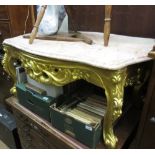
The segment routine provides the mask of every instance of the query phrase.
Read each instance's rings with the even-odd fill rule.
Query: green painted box
[[[53,126],[59,130],[73,137],[90,148],[95,148],[97,144],[98,144],[101,139],[102,133],[102,127],[101,123],[99,124],[94,125],[96,126],[86,124],[83,122],[76,119],[72,117],[67,115],[59,110],[59,107],[56,107],[54,103],[53,105],[50,106],[51,114],[51,121]]]
[[[41,95],[38,93],[27,89],[25,85],[26,84],[20,83],[16,85],[17,93],[17,97],[19,101],[19,103],[26,107],[28,109],[35,113],[41,117],[47,120],[48,121],[52,120],[50,118],[50,106],[55,102],[55,98],[51,97],[52,96]]]

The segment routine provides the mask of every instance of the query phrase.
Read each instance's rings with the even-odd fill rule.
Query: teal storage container
[[[21,83],[20,83],[16,85],[17,93],[17,97],[19,101],[19,103],[26,107],[28,109],[35,113],[41,117],[47,120],[48,121],[50,121],[50,106],[54,103],[55,99],[56,98],[50,97],[52,96],[41,95],[36,92],[28,90],[25,86],[25,84]]]

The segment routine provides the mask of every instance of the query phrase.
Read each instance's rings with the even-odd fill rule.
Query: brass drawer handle
[[[38,130],[40,129],[35,125],[32,123],[30,123],[30,125],[33,129]]]
[[[2,32],[0,30],[0,36],[2,36]]]

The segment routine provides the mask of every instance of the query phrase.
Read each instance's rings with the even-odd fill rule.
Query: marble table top
[[[76,42],[54,41],[41,40],[35,39],[32,45],[28,44],[28,39],[24,39],[22,36],[18,36],[13,38],[5,39],[3,43],[4,44],[10,45],[17,48],[25,51],[26,52],[41,56],[62,60],[64,60],[83,63],[86,64],[97,67],[105,69],[114,70],[120,69],[129,65],[138,63],[150,60],[150,59],[152,59],[147,56],[149,51],[152,49],[153,45],[155,45],[155,39],[142,38],[111,34],[108,47],[104,47],[103,38],[103,33],[93,32],[80,32],[82,33],[89,37],[93,40],[93,44],[89,45],[83,42]]]

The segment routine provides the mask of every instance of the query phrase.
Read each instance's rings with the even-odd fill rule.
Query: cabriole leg
[[[12,58],[11,55],[9,55],[8,51],[4,49],[5,50],[5,54],[2,62],[4,70],[6,71],[13,80],[14,82],[14,86],[10,89],[10,93],[12,94],[16,94],[16,71],[14,65],[14,64],[16,61],[16,59]]]
[[[107,83],[105,87],[105,91],[107,99],[107,108],[106,113],[104,119],[103,131],[103,135],[104,141],[107,147],[110,148],[116,148],[116,145],[118,140],[116,136],[114,134],[113,130],[113,126],[115,122],[120,116],[122,113],[123,98],[124,94],[124,90],[126,75],[126,70],[121,70],[117,72],[116,71],[110,79],[108,83]]]

